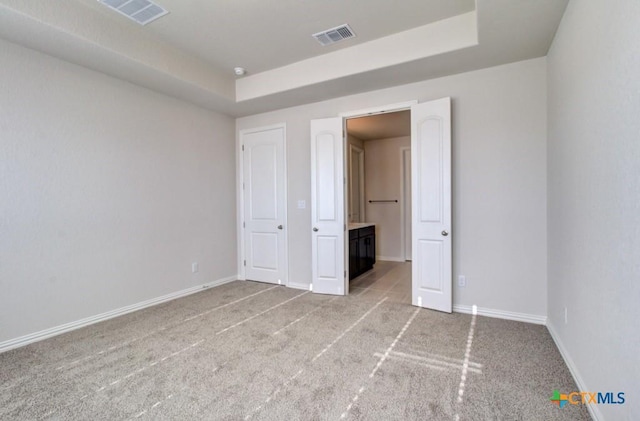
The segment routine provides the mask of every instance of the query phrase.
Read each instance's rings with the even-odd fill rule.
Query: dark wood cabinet
[[[372,269],[375,263],[375,225],[362,228],[352,229],[349,232],[349,278],[350,280]]]

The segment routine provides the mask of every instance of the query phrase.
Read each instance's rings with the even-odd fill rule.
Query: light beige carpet
[[[576,387],[545,327],[470,315],[440,313],[409,306],[410,284],[406,265],[379,262],[374,271],[352,281],[352,295],[338,298],[254,282],[235,282],[1,354],[0,359],[0,420],[120,420],[135,419],[172,420],[574,420],[589,419],[584,407],[570,405],[561,409],[549,402],[554,389],[575,391]]]

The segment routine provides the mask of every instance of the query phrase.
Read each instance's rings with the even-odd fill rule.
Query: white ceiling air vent
[[[97,0],[101,3],[131,19],[143,25],[145,25],[169,13],[166,9],[148,0]]]
[[[337,27],[326,30],[312,35],[319,43],[323,46],[329,45],[345,39],[352,38],[356,36],[353,30],[346,23]]]

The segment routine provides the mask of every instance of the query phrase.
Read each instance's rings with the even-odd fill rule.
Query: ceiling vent
[[[134,21],[140,24],[145,25],[169,13],[166,9],[148,0],[99,0],[99,2],[103,4]]]
[[[311,35],[323,46],[326,46],[343,40],[345,39],[352,38],[356,36],[353,30],[346,24],[334,28]]]

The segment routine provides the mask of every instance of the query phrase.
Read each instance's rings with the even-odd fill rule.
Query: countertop
[[[348,224],[348,229],[351,230],[363,228],[373,226],[375,226],[375,223],[368,223],[366,222],[354,223],[353,222]]]

